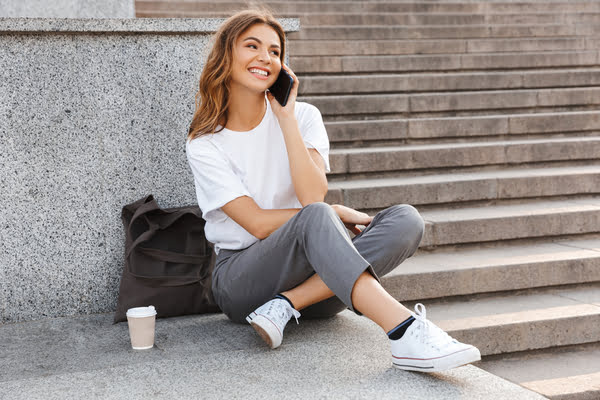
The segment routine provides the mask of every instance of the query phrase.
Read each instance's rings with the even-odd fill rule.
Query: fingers
[[[359,224],[367,226],[373,219],[374,217],[362,212],[353,209],[345,206],[341,206],[344,213],[338,213],[343,222],[350,224]],[[349,230],[351,228],[348,226]]]
[[[344,223],[345,226],[349,229],[356,235],[360,234],[362,232],[355,224],[349,223]]]
[[[299,84],[299,80],[292,70],[284,63],[282,63],[282,68],[283,68],[293,77],[294,81],[294,86],[296,86],[296,88]]]

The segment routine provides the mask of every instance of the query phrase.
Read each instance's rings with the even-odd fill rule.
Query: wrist
[[[279,123],[281,127],[286,126],[290,126],[297,125],[297,120],[294,114],[291,116],[285,116],[278,118]]]

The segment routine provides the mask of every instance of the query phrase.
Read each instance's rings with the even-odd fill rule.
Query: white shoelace
[[[290,320],[293,315],[296,320],[297,324],[299,324],[298,317],[301,316],[300,312],[291,307],[285,300],[280,299],[281,301],[273,301],[274,312],[283,326]]]
[[[426,307],[421,303],[417,303],[415,306],[415,312],[413,315],[416,320],[420,323],[419,332],[421,343],[431,345],[438,348],[442,346],[446,346],[452,343],[456,343],[455,339],[453,338],[440,328],[430,321],[426,319]]]

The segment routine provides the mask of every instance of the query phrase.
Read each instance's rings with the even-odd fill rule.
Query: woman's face
[[[247,89],[258,93],[266,90],[274,83],[281,69],[281,63],[280,56],[281,50],[279,37],[273,28],[264,24],[256,24],[251,26],[239,36],[234,46],[233,57],[233,67],[231,77],[231,85]],[[250,72],[254,69],[260,69],[263,73],[255,71]]]

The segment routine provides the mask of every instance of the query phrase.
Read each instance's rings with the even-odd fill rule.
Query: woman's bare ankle
[[[285,296],[294,304],[296,310],[298,311],[311,305],[317,303],[335,295],[325,284],[317,274],[315,273],[305,281],[299,285],[287,291],[280,292]]]

